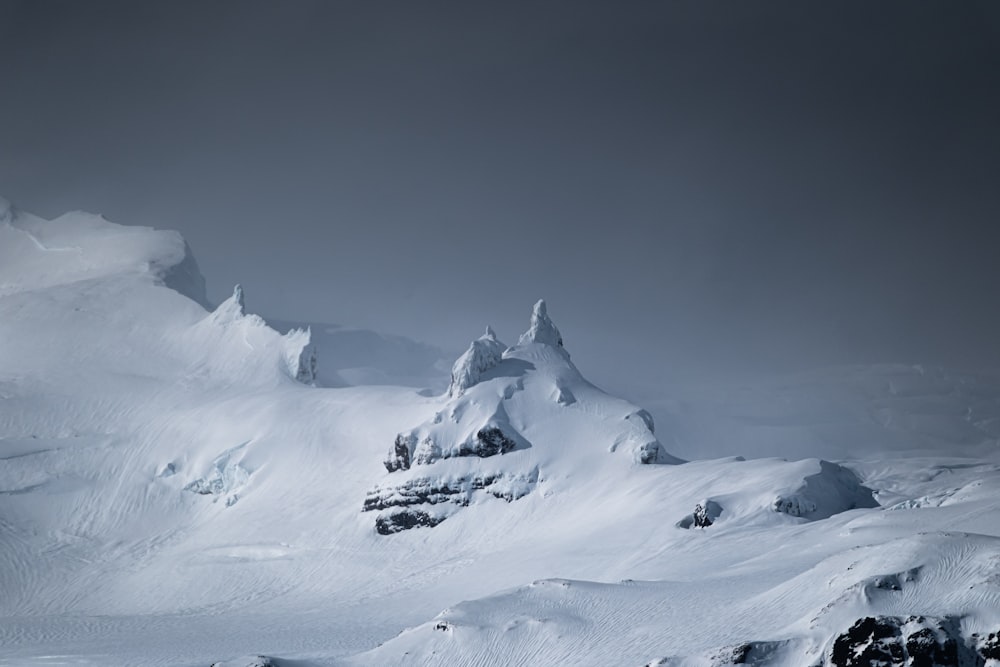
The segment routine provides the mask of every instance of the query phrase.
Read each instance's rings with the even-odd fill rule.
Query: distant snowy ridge
[[[276,349],[277,356],[283,363],[284,369],[288,376],[302,383],[311,385],[315,383],[317,366],[317,351],[310,341],[311,335],[309,329],[293,329],[282,335],[270,327],[261,316],[246,313],[244,289],[237,283],[231,297],[219,305],[199,326],[199,335],[210,337],[222,335],[229,339],[240,338],[248,350],[257,351],[272,347]],[[205,362],[211,366],[216,362],[213,358]]]
[[[183,294],[204,307],[208,306],[204,280],[189,247],[179,233],[167,230],[117,225],[98,215],[78,211],[65,214],[49,221],[19,210],[5,200],[0,200],[0,266],[4,266],[3,279],[0,283],[0,295],[125,273],[146,276]]]

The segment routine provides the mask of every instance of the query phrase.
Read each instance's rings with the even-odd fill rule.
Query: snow
[[[207,310],[191,251],[177,233],[118,225],[78,212],[48,222],[0,203],[0,665],[248,666],[265,655],[276,665],[709,665],[739,659],[755,664],[796,665],[828,663],[835,641],[864,617],[898,619],[907,634],[952,632],[980,644],[1000,628],[1000,474],[996,426],[1000,411],[1000,378],[920,367],[879,367],[830,370],[744,387],[698,389],[643,407],[595,388],[571,362],[543,301],[534,306],[527,333],[495,359],[500,342],[458,364],[461,391],[444,391],[448,376],[423,348],[381,337],[378,349],[418,356],[412,369],[428,374],[413,385],[321,386],[324,358],[334,358],[337,372],[351,366],[343,351],[315,347],[308,330],[285,331],[248,311],[241,294]],[[408,507],[439,523],[379,535],[375,517],[389,519]],[[401,434],[409,466],[389,472],[382,462]],[[692,458],[694,441],[730,455],[713,459]],[[685,530],[700,506],[712,524]],[[807,458],[759,456],[777,450],[811,453]],[[315,349],[319,380],[303,381],[312,358]],[[407,493],[427,499],[407,507]]]
[[[520,336],[519,345],[525,345],[535,343],[549,345],[562,348],[563,344],[562,336],[547,314],[547,307],[545,301],[540,299],[534,304],[529,329]]]
[[[497,340],[495,333],[492,328],[487,327],[486,333],[478,339],[472,342],[466,352],[455,361],[451,374],[451,382],[447,392],[449,397],[457,398],[470,387],[478,383],[483,374],[498,365],[501,361],[507,346]]]

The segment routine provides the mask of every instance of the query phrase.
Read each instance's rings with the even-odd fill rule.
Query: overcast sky
[[[987,2],[634,2],[65,2],[0,0],[0,195],[47,218],[72,208],[99,212],[115,222],[179,229],[193,247],[215,301],[243,282],[249,307],[262,315],[361,326],[411,336],[457,352],[489,322],[506,342],[515,342],[535,299],[544,296],[574,358],[593,381],[621,391],[688,374],[762,372],[840,363],[886,361],[998,366],[1000,354],[1000,5]]]

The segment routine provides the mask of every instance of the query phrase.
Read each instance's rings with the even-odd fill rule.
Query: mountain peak
[[[240,314],[245,314],[245,304],[244,291],[241,284],[237,283],[234,288],[233,298]]]
[[[551,345],[561,348],[563,347],[563,340],[561,334],[548,315],[546,303],[543,299],[539,299],[534,305],[528,330],[522,334],[519,340],[519,345],[524,345],[532,343],[538,343]]]
[[[491,327],[487,326],[486,331],[481,337],[473,341],[467,350],[456,361],[452,368],[451,379],[447,395],[454,398],[460,396],[468,388],[478,383],[483,373],[498,365],[501,361],[507,346],[496,339],[495,333]]]

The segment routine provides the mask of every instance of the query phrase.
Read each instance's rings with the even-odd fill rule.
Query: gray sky
[[[605,2],[65,2],[0,0],[0,194],[43,216],[84,208],[119,222],[179,229],[192,245],[216,301],[242,281],[252,310],[270,316],[372,327],[459,350],[489,322],[509,344],[525,328],[532,301],[543,296],[580,368],[595,382],[629,395],[666,377],[769,371],[848,362],[894,361],[998,366],[1000,354],[1000,11],[995,3]]]

